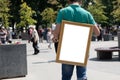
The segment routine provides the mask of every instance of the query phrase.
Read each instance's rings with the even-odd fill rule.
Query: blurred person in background
[[[48,48],[52,49],[52,40],[53,34],[52,36],[51,28],[48,28],[47,36]]]
[[[39,41],[41,43],[43,43],[43,31],[45,31],[41,28],[38,29]]]
[[[37,30],[35,29],[35,25],[30,25],[29,28],[28,32],[29,34],[29,41],[27,42],[31,43],[30,42],[34,43],[32,45],[34,49],[34,54],[32,55],[36,55],[40,52],[39,49],[38,45],[39,39],[39,38]]]
[[[0,28],[0,40],[1,44],[5,44],[6,43],[7,31],[3,26],[1,27]]]
[[[12,32],[12,27],[9,27],[7,30],[7,39],[6,39],[8,43],[12,43],[12,36],[13,30]]]

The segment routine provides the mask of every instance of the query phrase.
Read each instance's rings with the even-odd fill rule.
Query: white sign
[[[92,32],[92,28],[93,26],[91,25],[78,23],[66,21],[62,21],[60,36],[58,47],[56,62],[64,63],[69,64],[75,65],[86,66],[88,58],[88,55],[90,44]]]

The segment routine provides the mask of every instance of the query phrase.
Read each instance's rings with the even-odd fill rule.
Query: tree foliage
[[[20,9],[21,0],[10,0],[10,5],[11,3],[10,8],[10,12],[9,12],[12,17],[9,18],[10,22],[10,25],[12,28],[15,23],[19,23],[20,19],[19,11]]]
[[[113,10],[113,1],[115,0],[101,0],[101,3],[105,6],[107,7],[103,10],[107,13],[105,15],[109,18],[106,20],[107,22],[106,26],[110,26],[114,25],[114,20],[113,22],[114,18],[113,20],[113,15],[111,15],[111,14]]]
[[[45,22],[46,26],[50,24],[54,23],[55,19],[55,11],[51,8],[46,8],[42,13],[41,12],[42,20]]]
[[[9,0],[0,0],[0,16],[2,25],[7,28],[9,25],[9,16],[10,18],[9,9],[10,11],[9,7],[10,3]]]
[[[16,23],[17,25],[19,22],[19,26],[25,27],[30,24],[36,24],[37,26],[45,24],[50,24],[55,21],[55,18],[57,14],[58,10],[68,5],[67,2],[69,0],[23,0],[0,0],[0,19],[6,28],[8,26],[12,26]],[[104,24],[109,26],[110,25],[118,24],[120,20],[120,13],[119,15],[120,9],[120,0],[83,0],[83,3],[82,7],[83,7],[91,12],[97,23]],[[23,1],[23,3],[20,2]],[[89,4],[93,3],[92,4],[92,5]],[[24,6],[23,4],[24,2]]]
[[[100,24],[104,23],[108,23],[107,22],[108,17],[104,14],[106,14],[104,11],[104,10],[106,7],[102,5],[100,1],[96,0],[93,4],[92,2],[89,4],[87,9],[91,12],[94,17],[96,22]]]
[[[111,14],[112,16],[113,14],[114,20],[115,23],[120,21],[120,0],[114,0],[113,3],[113,10]]]
[[[35,24],[37,21],[32,18],[33,14],[35,14],[35,11],[31,9],[32,8],[28,6],[26,2],[23,2],[20,7],[22,8],[19,10],[20,15],[20,19],[21,19],[19,24],[18,25],[18,26],[25,27],[31,24]]]

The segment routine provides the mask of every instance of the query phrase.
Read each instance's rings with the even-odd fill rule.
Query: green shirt
[[[84,9],[79,5],[75,5],[71,4],[71,5],[67,7],[60,10],[57,16],[56,23],[59,24],[63,21],[61,20],[65,20],[70,21],[83,23],[92,24],[96,24],[95,21],[90,13]]]

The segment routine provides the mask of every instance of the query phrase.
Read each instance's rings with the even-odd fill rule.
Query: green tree
[[[107,22],[108,17],[104,15],[106,14],[104,11],[104,10],[106,7],[102,5],[100,0],[94,0],[95,2],[94,3],[90,2],[87,9],[91,12],[94,17],[96,22],[100,24],[108,23]]]
[[[83,6],[86,10],[88,7],[90,2],[93,2],[93,0],[82,0],[82,8]]]
[[[48,26],[54,22],[55,20],[55,11],[51,8],[47,8],[41,13],[42,19],[46,25],[47,26]]]
[[[110,14],[113,15],[114,21],[115,23],[119,23],[120,21],[120,0],[114,0],[113,3],[114,7],[113,5],[113,12]]]
[[[9,12],[11,16],[9,20],[10,22],[10,26],[12,27],[17,23],[19,23],[20,19],[19,11],[20,9],[21,0],[10,0],[10,5],[11,3],[10,7],[10,11]]]
[[[113,19],[114,21],[113,15],[110,14],[113,12],[113,1],[115,0],[101,0],[102,4],[107,8],[104,8],[104,12],[106,12],[106,14],[105,15],[109,18],[106,20],[107,22],[106,26],[112,26],[114,23]]]
[[[27,27],[28,25],[37,23],[37,21],[36,20],[32,18],[33,14],[35,14],[35,11],[31,9],[32,8],[28,6],[26,2],[24,2],[20,5],[21,9],[19,11],[20,15],[20,19],[21,19],[19,24],[18,25],[18,26],[23,27]]]
[[[9,25],[9,16],[10,18],[9,11],[10,10],[9,7],[10,3],[9,0],[0,0],[0,15],[1,21],[3,26],[7,28]]]
[[[47,8],[51,8],[55,11],[57,11],[60,7],[61,9],[60,3],[56,0],[25,0],[23,1],[27,2],[28,6],[30,6],[34,11],[35,9],[36,14],[32,17],[37,20],[37,26],[42,25],[46,25],[44,23],[46,22],[42,20],[44,19],[42,19],[43,17],[39,14],[43,13],[43,11]],[[56,15],[56,14],[55,13],[55,15]]]
[[[60,6],[63,7],[65,7],[67,4],[68,0],[56,0],[58,1]]]

